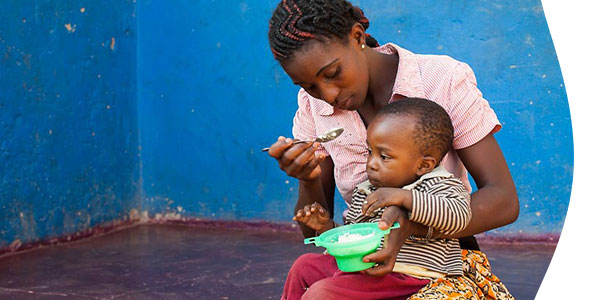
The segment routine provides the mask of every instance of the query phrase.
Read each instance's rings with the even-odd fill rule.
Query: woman
[[[467,299],[475,298],[508,299],[512,298],[504,286],[491,272],[485,256],[479,249],[473,235],[514,222],[518,216],[519,206],[515,186],[502,153],[493,135],[501,126],[495,114],[477,88],[474,75],[469,66],[446,56],[418,55],[391,43],[378,47],[376,40],[365,33],[370,25],[361,10],[346,1],[284,0],[275,9],[269,25],[269,40],[273,54],[294,83],[301,87],[298,96],[298,110],[294,119],[293,136],[298,139],[312,138],[333,127],[345,127],[344,135],[327,144],[307,143],[292,145],[292,139],[280,137],[270,148],[269,153],[289,176],[299,179],[299,196],[295,211],[316,201],[333,214],[333,200],[336,185],[346,202],[350,200],[350,193],[355,186],[366,179],[366,128],[377,111],[386,104],[407,97],[425,98],[436,102],[446,109],[452,120],[455,132],[453,149],[441,163],[468,187],[467,169],[478,187],[471,200],[472,220],[466,229],[451,236],[461,238],[465,276],[434,281],[409,299],[429,299],[450,298],[450,294]],[[408,235],[426,236],[432,232],[428,228],[408,221],[405,213],[397,209],[387,209],[380,224],[384,229],[396,220],[403,226],[390,237],[389,246],[365,258],[380,264],[366,272],[375,276],[392,272],[398,250]],[[379,197],[394,197],[394,190],[387,189],[375,195]],[[314,232],[301,225],[305,237],[314,236]],[[434,231],[435,236],[444,236]]]

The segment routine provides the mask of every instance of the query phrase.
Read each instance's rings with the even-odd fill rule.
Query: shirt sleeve
[[[316,131],[315,118],[312,112],[310,101],[310,96],[303,90],[305,89],[300,89],[298,93],[298,108],[295,115],[293,119],[293,123],[292,132],[294,139],[307,140],[316,138]],[[329,155],[321,144],[315,153],[316,154],[322,153],[326,155]]]
[[[436,192],[434,193],[419,189],[412,189],[413,205],[409,220],[429,226],[445,234],[452,234],[463,230],[468,224],[471,218],[470,200],[470,196],[462,184],[459,179],[444,179],[431,185],[428,190]]]
[[[468,147],[478,142],[490,133],[494,133],[500,130],[501,126],[495,113],[489,104],[487,100],[483,98],[481,91],[477,88],[477,84],[475,76],[471,68],[466,63],[458,63],[452,75],[447,106],[449,114],[453,122],[455,134],[453,145],[454,149],[460,149]]]
[[[310,105],[309,100],[305,92],[301,88],[298,94],[298,108],[294,117],[293,122],[293,126],[292,131],[295,139],[307,139],[314,138],[316,134],[315,124]]]

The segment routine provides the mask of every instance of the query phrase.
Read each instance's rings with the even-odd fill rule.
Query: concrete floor
[[[33,250],[0,259],[0,299],[263,299],[279,299],[287,271],[296,257],[305,252],[319,252],[321,248],[303,245],[300,233],[269,230],[255,230],[251,231],[211,229],[177,225],[142,225],[73,243]],[[488,254],[495,274],[499,276],[518,300],[533,299],[542,280],[554,250],[554,246],[498,245],[482,245],[482,250]]]

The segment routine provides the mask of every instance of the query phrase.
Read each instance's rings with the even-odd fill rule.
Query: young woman
[[[413,97],[429,99],[441,105],[451,117],[455,134],[452,149],[442,161],[442,165],[471,189],[466,175],[468,170],[478,187],[471,197],[472,220],[465,230],[447,237],[460,238],[465,276],[456,278],[444,278],[427,285],[409,299],[446,299],[453,295],[466,298],[511,299],[512,297],[501,282],[492,274],[486,257],[479,249],[473,235],[514,222],[518,216],[519,206],[515,186],[502,153],[493,135],[501,126],[495,114],[477,88],[475,77],[469,66],[446,56],[418,55],[391,43],[379,47],[376,41],[366,33],[369,23],[359,8],[343,0],[283,0],[275,10],[269,24],[269,40],[273,54],[294,83],[301,87],[298,96],[298,107],[293,126],[294,137],[298,139],[312,138],[333,127],[344,127],[345,133],[337,139],[326,144],[310,143],[292,144],[292,139],[281,137],[270,147],[269,154],[277,160],[281,169],[291,176],[299,179],[299,198],[294,212],[316,201],[332,214],[335,186],[349,203],[353,187],[366,179],[366,163],[368,155],[366,143],[366,128],[380,108],[391,102]],[[408,221],[405,211],[387,208],[379,225],[384,228],[396,221],[401,222],[401,228],[390,236],[390,246],[364,258],[380,264],[366,272],[371,275],[383,275],[392,271],[398,250],[408,235],[425,236],[432,231],[428,227]],[[387,189],[376,197],[395,197],[394,189]],[[300,224],[305,236],[314,236],[314,231]],[[433,232],[434,237],[445,237],[439,233]]]

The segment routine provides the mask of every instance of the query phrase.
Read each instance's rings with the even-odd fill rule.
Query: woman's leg
[[[284,287],[282,299],[293,300],[300,299],[306,291],[308,287],[312,286],[317,281],[333,276],[338,269],[336,262],[334,257],[330,255],[313,253],[309,253],[301,256],[294,262],[288,273]]]
[[[468,250],[462,250],[463,268],[465,276],[478,288],[478,293],[481,297],[486,299],[507,300],[514,300],[514,298],[503,283],[501,282],[499,278],[492,273],[492,269],[486,256],[482,251]]]
[[[482,252],[473,250],[462,250],[463,270],[465,276],[459,277],[454,277],[442,278],[432,282],[410,297],[409,300],[418,300],[441,299],[455,300],[474,299],[514,300],[514,298],[500,280],[491,271],[491,267],[486,256]]]
[[[337,299],[358,299],[362,300],[377,299],[405,299],[409,296],[428,284],[431,280],[424,280],[415,278],[404,274],[394,273],[379,277],[358,273],[346,273],[339,271],[331,277],[320,280],[310,286],[302,298],[304,300],[312,300],[316,299],[320,300]]]

